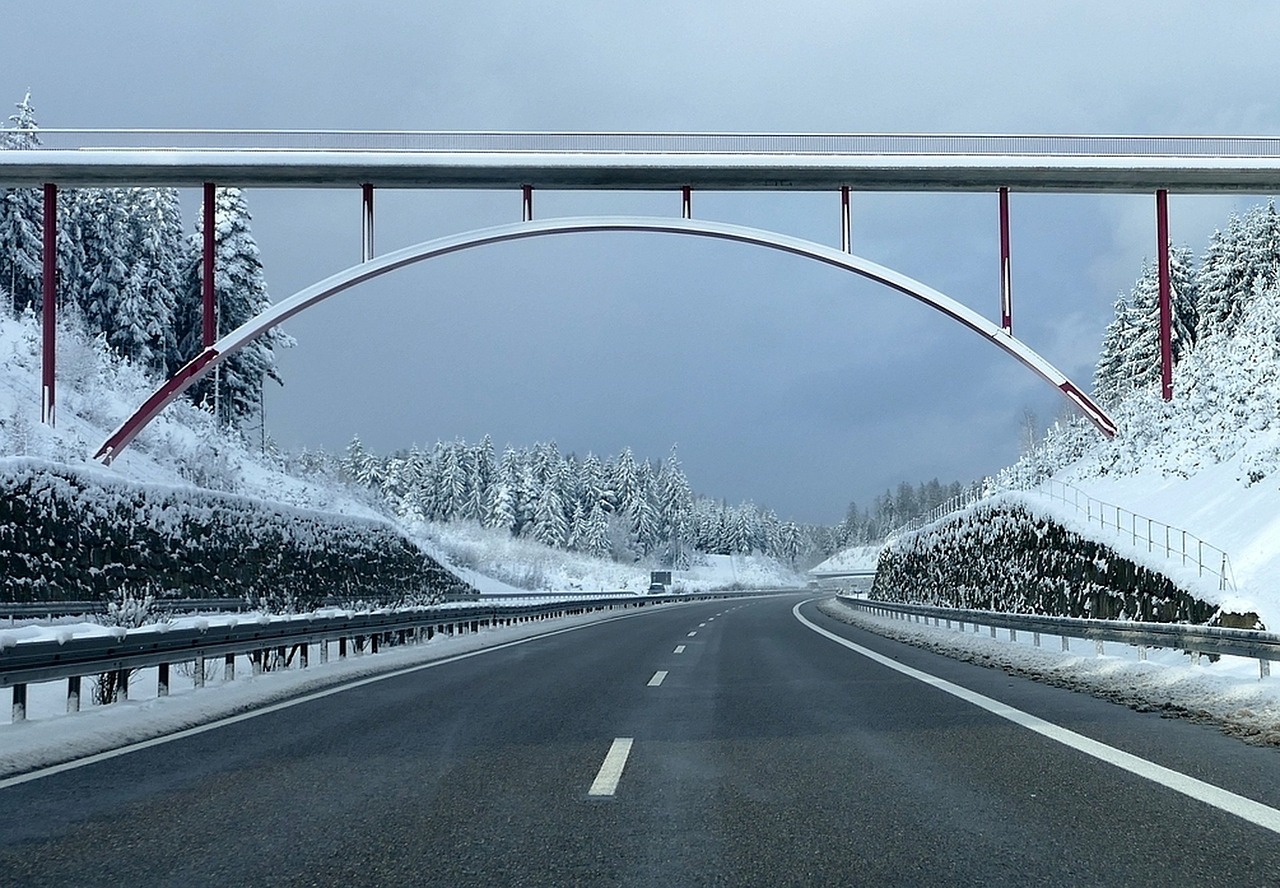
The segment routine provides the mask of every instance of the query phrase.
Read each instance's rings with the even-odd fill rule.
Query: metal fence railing
[[[1262,631],[1176,623],[1157,623],[1010,613],[982,610],[950,608],[866,599],[842,595],[836,599],[845,606],[876,615],[924,622],[964,631],[970,625],[978,633],[980,625],[988,627],[993,638],[997,628],[1008,630],[1011,640],[1017,641],[1017,632],[1031,633],[1034,646],[1039,646],[1041,634],[1061,637],[1063,650],[1069,650],[1069,638],[1093,640],[1101,654],[1103,642],[1111,641],[1132,645],[1139,648],[1144,659],[1146,647],[1155,647],[1188,651],[1196,658],[1201,654],[1238,656],[1258,659],[1261,678],[1270,676],[1270,661],[1280,660],[1280,635]]]
[[[1228,554],[1223,550],[1182,529],[1092,497],[1072,485],[1049,479],[1030,491],[1073,508],[1090,525],[1096,524],[1102,530],[1110,529],[1134,546],[1145,547],[1149,553],[1163,554],[1165,558],[1178,560],[1182,566],[1195,566],[1198,576],[1210,575],[1218,579],[1220,589],[1235,589]]]
[[[210,150],[379,151],[576,154],[585,153],[849,155],[925,155],[1017,156],[1269,158],[1280,157],[1280,136],[1096,135],[777,133],[574,132],[286,130],[202,129],[41,128],[34,130],[5,129],[8,138],[36,136],[40,147],[54,149],[110,148]]]
[[[1070,507],[1090,526],[1096,526],[1105,533],[1109,531],[1134,546],[1145,547],[1148,552],[1177,562],[1184,567],[1194,567],[1199,577],[1210,576],[1218,580],[1219,589],[1235,591],[1235,585],[1228,553],[1185,530],[1092,497],[1077,487],[1050,478],[1033,487],[1019,488],[974,488],[941,504],[928,512],[891,531],[886,537],[887,543],[929,526],[949,515],[967,508],[996,494],[1007,492],[1018,492],[1038,495]]]

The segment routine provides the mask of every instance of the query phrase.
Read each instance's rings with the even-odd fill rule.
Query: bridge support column
[[[42,264],[42,421],[52,427],[55,423],[56,375],[56,313],[57,297],[56,228],[57,186],[53,183],[45,183],[43,187]]]
[[[841,250],[846,253],[852,253],[851,231],[850,186],[841,186],[840,190],[841,198]]]
[[[367,262],[374,257],[374,189],[372,184],[366,183],[361,186],[362,190],[362,262]]]
[[[1172,400],[1173,392],[1172,320],[1168,218],[1168,192],[1164,188],[1156,191],[1157,232],[1158,242],[1157,248],[1158,268],[1160,342],[1161,348],[1161,374],[1162,396],[1165,401]]]
[[[522,185],[522,220],[528,222],[533,220],[533,187],[530,185]]]
[[[203,228],[202,259],[202,347],[207,348],[216,341],[216,300],[214,284],[215,238],[215,208],[216,190],[214,182],[206,182],[203,187],[202,224]]]
[[[682,218],[687,219],[691,219],[691,186],[682,186]]]
[[[1009,206],[1009,187],[999,187],[1000,265],[1001,309],[1001,326],[1006,333],[1012,334],[1012,293]]]

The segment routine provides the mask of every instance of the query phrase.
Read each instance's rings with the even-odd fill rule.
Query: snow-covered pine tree
[[[539,491],[532,523],[532,537],[538,542],[551,547],[563,548],[567,539],[569,530],[564,514],[564,510],[557,485],[553,483],[544,483]]]
[[[607,511],[597,503],[587,514],[584,523],[580,529],[577,538],[577,549],[583,553],[602,558],[607,557],[610,552],[609,529],[609,520]]]
[[[468,501],[467,492],[467,469],[461,457],[461,452],[466,446],[454,443],[445,445],[442,451],[437,480],[435,519],[442,521],[451,521],[461,517]]]
[[[1245,212],[1243,217],[1232,216],[1225,231],[1215,231],[1197,274],[1200,322],[1203,336],[1234,335],[1255,292],[1269,290],[1280,278],[1280,218],[1273,201]]]
[[[1117,404],[1130,389],[1130,384],[1123,376],[1126,349],[1135,337],[1134,320],[1127,295],[1120,293],[1113,306],[1113,317],[1105,331],[1094,376],[1094,394],[1102,404],[1109,407]]]
[[[133,188],[124,193],[129,245],[129,277],[114,331],[107,338],[117,351],[150,368],[158,374],[165,372],[175,359],[177,345],[174,327],[174,316],[182,281],[182,270],[185,253],[181,216],[177,190],[168,188]]]
[[[43,202],[40,190],[32,188],[2,188],[0,192],[0,285],[8,294],[10,311],[14,316],[28,309],[38,309],[42,300]],[[39,143],[34,113],[29,92],[17,106],[17,113],[9,117],[9,126],[3,133],[2,148],[22,150],[37,147]]]
[[[120,189],[93,189],[82,192],[77,199],[83,209],[81,237],[84,245],[85,264],[82,273],[82,285],[78,289],[78,304],[83,322],[90,335],[103,335],[110,342],[121,312],[121,307],[130,278],[129,232],[125,212],[125,203]],[[137,308],[136,301],[131,300],[133,309]],[[133,356],[121,351],[126,358]]]
[[[270,304],[259,251],[250,229],[250,216],[240,188],[222,188],[215,191],[214,285],[217,296],[217,335],[228,333],[265,310]],[[209,405],[217,404],[220,420],[234,427],[241,427],[245,420],[260,413],[263,386],[267,377],[281,383],[275,361],[275,349],[293,345],[293,340],[277,328],[254,341],[223,362],[217,375],[207,377],[187,391],[194,402]],[[202,252],[201,247],[203,215],[198,222],[177,313],[179,352],[178,364],[183,364],[199,353],[202,343]]]
[[[615,497],[616,511],[627,515],[631,512],[633,501],[639,494],[637,479],[637,468],[633,453],[630,448],[625,448],[614,463],[612,477],[612,486]]]
[[[1124,346],[1116,386],[1122,392],[1126,389],[1158,388],[1161,379],[1160,313],[1158,271],[1152,263],[1146,263],[1130,295],[1131,340]],[[1195,343],[1198,324],[1197,289],[1192,268],[1192,254],[1189,248],[1179,247],[1170,249],[1170,271],[1172,326],[1172,355],[1175,366]]]
[[[665,548],[663,561],[678,570],[689,568],[692,545],[692,521],[693,495],[682,469],[675,446],[659,469],[657,484],[658,520],[658,536]]]

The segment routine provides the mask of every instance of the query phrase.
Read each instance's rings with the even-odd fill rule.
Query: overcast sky
[[[0,100],[16,102],[29,87],[42,126],[247,128],[1275,134],[1280,127],[1279,4],[1272,2],[825,2],[465,2],[76,2],[9,0]],[[289,323],[298,347],[279,356],[286,387],[268,394],[268,427],[282,446],[342,449],[355,433],[377,451],[489,433],[498,447],[555,439],[565,452],[613,454],[625,446],[657,461],[676,443],[692,484],[702,494],[769,505],[785,518],[829,522],[902,480],[981,478],[1016,458],[1019,424],[1026,409],[1047,422],[1063,410],[1061,396],[1006,355],[931,310],[829,268],[756,248],[634,233],[555,238],[478,250],[414,267],[338,297]],[[1086,388],[1116,293],[1128,289],[1155,247],[1153,198],[1015,194],[1012,200],[1015,333]],[[854,252],[904,272],[998,320],[996,195],[854,194]],[[273,298],[278,300],[360,259],[358,192],[250,190],[247,195]],[[520,219],[519,193],[378,192],[378,252],[444,235]],[[694,194],[693,215],[839,243],[838,194]],[[537,216],[626,213],[679,215],[679,194],[538,193]],[[1171,197],[1172,236],[1201,254],[1212,228],[1261,198]]]

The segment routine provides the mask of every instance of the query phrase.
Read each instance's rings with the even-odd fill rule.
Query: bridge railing
[[[883,601],[840,595],[838,601],[848,607],[876,615],[948,627],[963,632],[970,626],[976,634],[981,626],[987,626],[993,639],[997,628],[1008,630],[1011,640],[1016,641],[1018,632],[1031,633],[1034,646],[1039,646],[1041,634],[1061,637],[1062,651],[1070,650],[1069,638],[1093,640],[1101,654],[1103,642],[1114,641],[1138,647],[1144,660],[1146,647],[1155,647],[1189,651],[1195,659],[1201,654],[1237,656],[1258,659],[1261,678],[1270,675],[1270,661],[1280,660],[1280,635],[1262,631],[1178,623],[1161,623],[1053,616],[1040,614],[1023,614]]]
[[[1280,137],[1256,136],[1004,135],[805,133],[548,132],[360,130],[124,129],[41,128],[34,130],[5,129],[8,138],[33,136],[44,149],[117,148],[121,149],[342,151],[474,153],[577,153],[850,155],[922,155],[1134,157],[1280,157]]]

